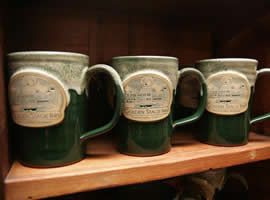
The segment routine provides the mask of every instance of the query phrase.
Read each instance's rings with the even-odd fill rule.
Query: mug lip
[[[196,63],[214,62],[252,62],[257,63],[259,62],[255,59],[247,58],[214,58],[210,59],[204,59],[196,61]]]
[[[88,60],[89,56],[84,54],[72,52],[56,51],[19,51],[17,52],[12,52],[7,54],[8,57],[25,56],[39,55],[44,56],[42,55],[49,56],[74,56],[86,58],[87,58]]]
[[[178,58],[176,57],[170,56],[166,56],[150,55],[135,55],[133,56],[120,56],[112,57],[112,60],[121,59],[137,59],[144,58],[142,59],[146,58],[146,59],[148,58],[152,59],[150,58],[157,59],[169,59],[178,61]]]

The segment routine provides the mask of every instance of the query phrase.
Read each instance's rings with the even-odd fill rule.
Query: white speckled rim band
[[[34,69],[42,71],[51,75],[58,79],[62,83],[68,91],[69,89],[74,90],[80,95],[84,92],[84,88],[81,88],[82,74],[84,70],[88,68],[89,61],[89,57],[86,55],[78,53],[65,52],[49,51],[26,51],[24,52],[17,52],[11,53],[7,55],[8,59],[8,68],[9,76],[21,70]]]
[[[208,62],[206,63],[213,62],[252,62],[257,63],[259,62],[255,59],[245,58],[217,58],[213,59],[205,59],[197,61],[195,62],[198,63],[203,63]]]

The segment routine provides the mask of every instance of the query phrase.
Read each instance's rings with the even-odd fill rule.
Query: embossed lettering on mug
[[[241,74],[236,72],[221,72],[223,73],[218,73],[211,76],[207,79],[208,93],[208,97],[206,109],[210,112],[223,115],[229,115],[238,114],[244,112],[248,109],[248,104],[250,96],[250,86],[249,82],[247,78]]]
[[[22,72],[12,77],[9,84],[9,99],[11,107],[12,116],[15,122],[21,126],[32,127],[44,127],[54,125],[60,123],[64,118],[64,112],[67,102],[66,95],[63,87],[57,80],[50,77],[44,74],[37,73],[33,72]]]
[[[169,115],[172,101],[172,87],[170,82],[165,78],[157,74],[151,73],[146,73],[144,74],[140,74],[134,75],[127,79],[123,83],[125,94],[124,109],[123,113],[125,117],[132,120],[145,122],[161,120]]]

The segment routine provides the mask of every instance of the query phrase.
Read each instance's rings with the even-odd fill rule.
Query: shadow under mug
[[[224,146],[235,146],[247,144],[251,125],[256,122],[264,120],[270,117],[270,113],[251,119],[250,114],[256,79],[262,75],[266,74],[270,74],[270,69],[265,69],[257,70],[258,61],[254,59],[230,58],[225,58],[221,59],[209,59],[197,61],[195,67],[205,76],[208,90],[207,104],[205,113],[199,122],[201,133],[197,135],[201,141],[210,144]]]
[[[125,154],[137,156],[151,156],[166,153],[171,149],[171,141],[173,129],[177,126],[184,125],[198,120],[203,113],[205,108],[207,91],[204,77],[197,69],[187,68],[178,71],[178,59],[174,57],[156,56],[124,56],[122,57],[113,57],[111,63],[113,68],[117,71],[121,78],[124,90],[124,102],[123,111],[118,124],[115,128],[115,132],[119,151]],[[174,107],[174,99],[176,92],[176,87],[179,79],[186,76],[191,76],[199,80],[202,85],[203,94],[201,98],[200,104],[197,110],[194,114],[179,120],[173,121],[172,114]]]
[[[81,160],[84,156],[86,146],[85,143],[86,139],[99,135],[108,131],[116,124],[120,115],[123,96],[121,81],[119,75],[111,67],[104,65],[98,65],[88,68],[89,60],[88,56],[76,53],[58,52],[35,51],[33,52],[17,52],[8,54],[8,61],[9,83],[8,89],[10,110],[14,122],[12,131],[15,142],[15,147],[18,158],[22,163],[28,166],[39,167],[52,167],[70,164]],[[112,119],[105,125],[101,127],[87,132],[88,124],[88,111],[87,90],[89,81],[97,73],[105,73],[109,75],[113,81],[115,86],[115,110]]]

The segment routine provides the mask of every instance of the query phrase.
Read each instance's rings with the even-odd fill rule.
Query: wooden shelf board
[[[83,160],[75,164],[63,167],[43,169],[38,169],[22,166],[19,162],[15,161],[5,181],[5,190],[6,200],[31,199],[36,199],[80,192],[143,182],[156,180],[198,172],[204,171],[210,169],[220,168],[268,159],[270,158],[270,137],[258,135],[253,133],[250,134],[250,140],[247,145],[236,147],[218,147],[205,144],[198,142],[190,133],[175,132],[173,140],[173,149],[168,153],[163,155],[151,157],[135,157],[124,155],[118,153],[111,139],[106,136],[93,139],[89,142],[87,150],[88,156]]]

